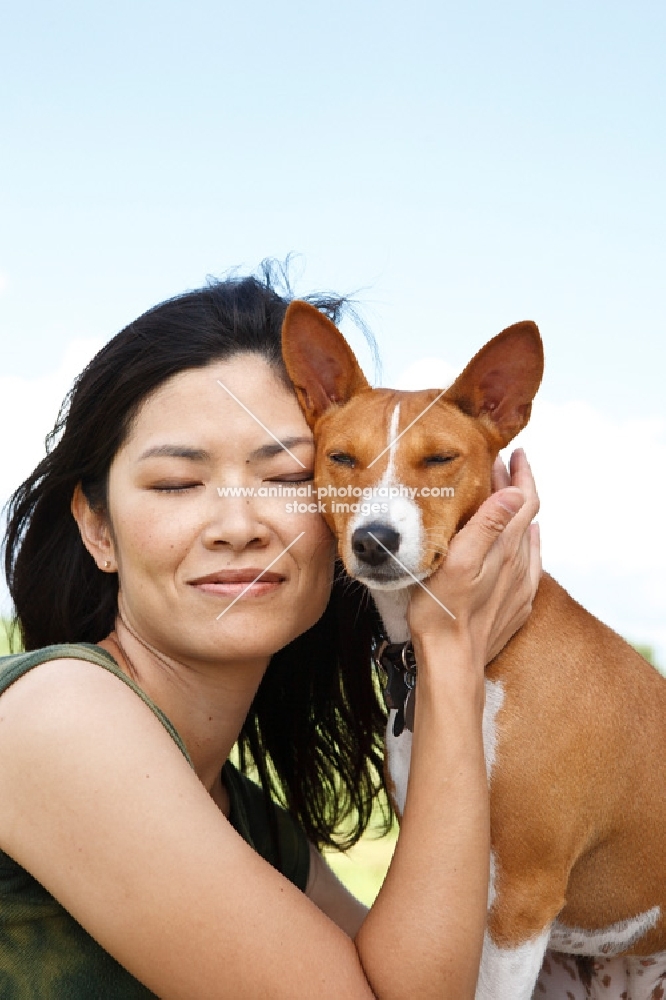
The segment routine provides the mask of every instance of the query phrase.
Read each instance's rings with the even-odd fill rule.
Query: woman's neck
[[[163,653],[149,644],[129,625],[124,617],[118,616],[115,630],[98,645],[110,652],[121,668],[155,703],[173,724],[185,744],[199,778],[219,806],[228,814],[228,800],[220,779],[221,770],[238,736],[267,665],[266,661],[255,660],[239,663],[221,662],[214,667],[187,665]]]

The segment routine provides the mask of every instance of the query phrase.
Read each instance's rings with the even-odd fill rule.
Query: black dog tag
[[[385,641],[377,644],[373,654],[374,661],[382,676],[386,704],[388,708],[396,710],[392,731],[395,737],[399,737],[406,727],[413,732],[414,714],[414,692],[416,676],[415,663],[409,661],[405,655],[411,653],[413,661],[413,651],[410,643],[390,644]]]

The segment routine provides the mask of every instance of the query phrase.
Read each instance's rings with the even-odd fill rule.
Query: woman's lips
[[[272,572],[264,572],[258,567],[253,569],[236,571],[230,570],[212,574],[189,582],[201,592],[220,596],[235,597],[241,595],[251,597],[259,597],[275,592],[286,579],[283,575]]]
[[[240,595],[251,597],[259,597],[275,591],[279,588],[280,582],[266,582],[261,580],[254,583],[249,582],[245,584],[221,583],[195,584],[196,588],[203,592],[223,596],[236,597]]]

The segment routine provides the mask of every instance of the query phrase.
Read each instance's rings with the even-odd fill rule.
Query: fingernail
[[[498,501],[499,505],[513,515],[519,511],[525,502],[524,496],[521,490],[515,487],[509,487],[502,491],[501,497]]]

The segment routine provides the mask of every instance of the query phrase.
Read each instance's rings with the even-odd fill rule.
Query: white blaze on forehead
[[[388,486],[395,480],[395,458],[397,447],[397,442],[400,412],[400,404],[398,403],[394,408],[389,425],[388,438],[388,455],[389,455],[387,467],[383,480]]]
[[[395,555],[397,560],[412,573],[418,576],[422,576],[420,569],[423,552],[423,526],[421,510],[415,500],[408,496],[390,496],[388,491],[401,486],[396,474],[396,461],[398,448],[400,443],[397,439],[399,435],[400,403],[393,408],[389,422],[387,438],[388,461],[384,474],[376,485],[379,492],[365,503],[382,505],[379,512],[358,513],[350,520],[348,529],[350,545],[353,532],[374,522],[379,522],[396,531],[400,536],[400,545]],[[357,570],[361,573],[361,567],[357,564]]]

